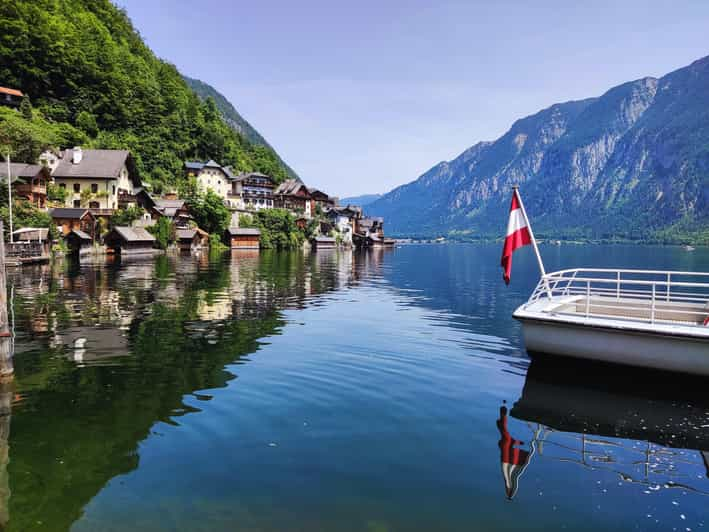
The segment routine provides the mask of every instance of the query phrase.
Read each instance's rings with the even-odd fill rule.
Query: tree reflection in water
[[[324,294],[354,284],[358,277],[377,273],[376,254],[331,253],[324,254],[229,252],[215,256],[179,257],[166,256],[95,265],[57,264],[18,271],[9,277],[16,294],[14,303],[17,337],[15,392],[0,391],[0,518],[13,530],[32,530],[50,522],[53,529],[67,529],[82,513],[82,508],[112,478],[135,469],[139,463],[138,444],[149,435],[156,422],[177,424],[179,416],[199,410],[186,404],[183,398],[200,390],[223,387],[237,375],[224,368],[259,350],[261,339],[278,334],[285,322],[281,310],[307,307]],[[13,432],[8,441],[11,402],[14,398]],[[13,450],[8,466],[8,448]]]

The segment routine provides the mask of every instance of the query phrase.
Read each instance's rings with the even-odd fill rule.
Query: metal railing
[[[669,323],[680,322],[703,326],[709,315],[709,273],[649,270],[597,269],[569,269],[546,274],[540,280],[526,306],[544,299],[554,302],[544,311],[558,313],[566,313],[591,317],[611,317],[652,323],[661,322]]]

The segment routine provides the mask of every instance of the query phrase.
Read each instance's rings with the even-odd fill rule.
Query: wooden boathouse
[[[259,249],[260,245],[260,230],[255,228],[239,228],[233,227],[227,229],[225,235],[226,244],[233,249]]]

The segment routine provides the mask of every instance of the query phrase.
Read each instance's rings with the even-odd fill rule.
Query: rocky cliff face
[[[452,161],[439,163],[415,181],[395,189],[367,207],[369,213],[387,217],[387,230],[393,234],[426,235],[451,233],[492,235],[504,229],[511,185],[519,184],[530,216],[537,232],[563,236],[647,238],[662,233],[685,233],[709,228],[709,57],[658,79],[645,78],[618,86],[597,98],[557,104],[514,123],[507,133],[494,142],[477,144]]]

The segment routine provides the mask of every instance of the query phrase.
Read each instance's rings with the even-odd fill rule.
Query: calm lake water
[[[498,245],[414,245],[386,251],[305,254],[245,253],[198,257],[160,257],[108,265],[62,264],[14,271],[9,278],[15,333],[15,383],[0,390],[0,515],[8,530],[364,531],[499,530],[709,530],[709,435],[709,400],[705,382],[673,376],[528,359],[512,311],[527,298],[538,278],[530,249],[516,253],[511,287],[502,283]],[[624,246],[563,246],[541,248],[549,270],[573,266],[648,267],[709,271],[709,250],[687,252],[679,248]]]

